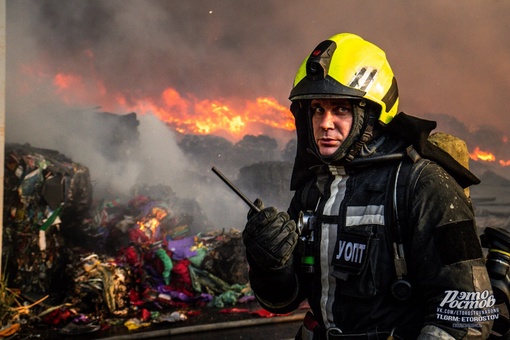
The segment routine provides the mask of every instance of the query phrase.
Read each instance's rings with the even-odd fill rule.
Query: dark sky
[[[8,105],[14,109],[13,101],[24,99],[12,93],[26,86],[20,73],[24,66],[43,61],[45,72],[73,72],[101,78],[106,89],[120,91],[129,99],[144,94],[158,93],[170,85],[182,93],[191,93],[199,98],[230,97],[251,99],[260,96],[274,97],[283,105],[288,106],[287,96],[296,70],[301,61],[317,43],[338,32],[354,32],[375,43],[385,50],[399,82],[402,110],[415,115],[429,112],[451,114],[473,129],[485,123],[509,131],[506,98],[510,92],[510,3],[506,1],[383,0],[371,1],[275,1],[271,0],[253,1],[223,0],[182,1],[72,0],[62,1],[7,1],[7,68]],[[31,104],[36,106],[37,97],[32,97]]]

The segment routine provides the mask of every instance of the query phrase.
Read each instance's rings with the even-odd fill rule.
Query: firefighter
[[[477,178],[444,152],[438,150],[427,140],[436,123],[398,112],[399,98],[396,79],[384,53],[380,48],[354,34],[341,33],[321,42],[303,62],[296,75],[290,97],[297,133],[297,150],[290,186],[295,193],[287,212],[264,206],[261,200],[255,200],[261,211],[250,210],[243,236],[250,268],[250,282],[257,299],[264,308],[274,313],[287,313],[297,309],[307,298],[310,308],[295,339],[457,339],[488,338],[494,320],[499,316],[480,245],[472,205],[462,189],[477,182]]]

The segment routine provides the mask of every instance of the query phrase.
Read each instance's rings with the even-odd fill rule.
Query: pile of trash
[[[9,145],[6,149],[3,257],[6,275],[1,276],[4,291],[9,287],[15,298],[11,299],[15,304],[1,321],[2,328],[41,324],[56,329],[62,334],[75,334],[91,332],[120,323],[131,330],[149,326],[153,323],[184,321],[194,307],[220,307],[231,306],[254,299],[248,281],[248,270],[240,231],[234,229],[192,234],[189,225],[189,215],[176,210],[175,195],[152,197],[140,191],[128,200],[114,199],[92,203],[92,189],[87,168],[54,151],[34,148],[27,145]]]
[[[87,216],[92,202],[92,188],[88,168],[78,164],[56,151],[31,147],[31,145],[7,144],[5,149],[3,237],[3,262],[9,275],[9,283],[27,293],[34,292],[60,291],[63,271],[66,263],[66,251],[61,226],[74,226]]]
[[[107,244],[114,245],[115,254],[76,254],[69,268],[73,275],[73,283],[65,304],[59,309],[47,316],[46,321],[57,325],[68,322],[74,330],[77,314],[89,316],[89,323],[110,322],[114,319],[124,318],[124,325],[131,330],[149,326],[153,323],[180,321],[187,319],[187,312],[197,307],[215,307],[222,308],[253,300],[253,294],[248,284],[247,269],[244,257],[240,232],[236,230],[210,232],[206,234],[173,238],[170,233],[163,234],[153,219],[161,208],[155,204],[152,211],[146,216],[145,223],[138,221],[132,224],[124,219],[115,228],[106,239]],[[71,308],[74,312],[62,321],[62,312],[66,315]]]

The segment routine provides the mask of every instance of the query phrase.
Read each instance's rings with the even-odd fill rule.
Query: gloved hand
[[[298,235],[295,223],[286,212],[278,212],[276,208],[272,207],[264,208],[262,201],[258,199],[253,203],[261,209],[259,213],[251,209],[248,214],[248,221],[243,232],[243,240],[248,254],[260,267],[270,269],[280,268],[288,262],[297,243]]]

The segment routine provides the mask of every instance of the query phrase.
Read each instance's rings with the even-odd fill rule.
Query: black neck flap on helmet
[[[322,156],[320,153],[314,137],[312,122],[310,100],[298,100],[292,102],[290,109],[295,118],[296,131],[297,135],[297,149],[291,181],[291,190],[295,190],[314,174],[309,170],[315,167],[332,164],[333,165],[340,165],[345,164],[354,159],[364,145],[373,139],[373,129],[377,121],[377,105],[362,100],[352,101],[353,113],[353,123],[349,134],[336,151],[330,156]]]

